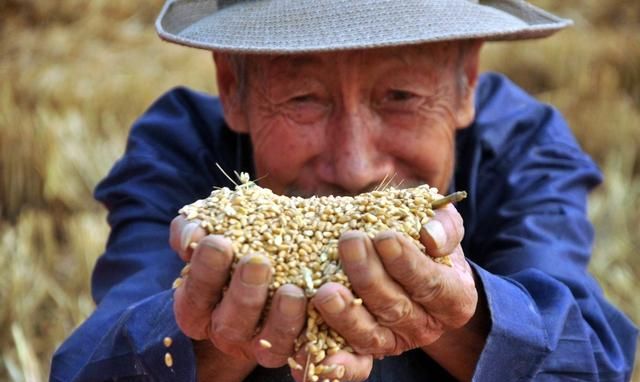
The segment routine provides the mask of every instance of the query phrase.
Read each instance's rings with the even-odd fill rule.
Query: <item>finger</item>
[[[207,339],[207,327],[209,326],[210,318],[213,309],[221,298],[222,291],[228,280],[230,267],[233,257],[229,241],[221,236],[209,235],[200,241],[191,259],[191,269],[189,275],[184,280],[183,284],[176,289],[174,296],[174,309],[177,322],[182,331],[188,336],[194,339]]]
[[[191,243],[196,243],[206,236],[206,232],[200,225],[199,221],[195,220],[187,220],[182,214],[172,220],[170,227],[170,237],[169,241],[172,248],[181,258],[184,262],[189,262],[193,253],[193,249],[190,246]]]
[[[352,381],[357,382],[366,380],[369,376],[372,370],[373,364],[373,357],[370,355],[362,355],[351,353],[344,351],[339,351],[333,355],[329,356],[323,361],[323,365],[327,365],[326,372],[321,374],[321,378],[337,379],[344,381]],[[336,367],[332,369],[331,365],[336,365]]]
[[[435,216],[424,225],[420,231],[420,241],[425,247],[426,253],[434,257],[445,256],[451,254],[457,246],[462,241],[464,234],[463,220],[458,212],[451,203],[446,206],[435,210]]]
[[[340,284],[334,283],[327,283],[318,289],[312,300],[312,302],[326,323],[343,337],[351,347],[361,354],[391,354],[396,348],[396,343],[394,335],[390,329],[378,324],[376,320],[363,305],[354,302],[354,297],[349,290]]]
[[[270,368],[279,367],[285,365],[288,358],[294,353],[294,342],[299,335],[305,323],[306,299],[302,290],[296,286],[290,284],[286,284],[279,288],[274,295],[269,313],[261,331],[256,337],[253,345],[257,360],[260,365]]]
[[[352,381],[357,382],[366,380],[369,376],[372,370],[373,364],[373,357],[370,355],[362,355],[351,353],[341,350],[332,355],[326,357],[321,364],[317,366],[310,372],[307,366],[307,375],[304,379],[304,374],[307,358],[307,354],[305,349],[301,349],[296,355],[296,363],[301,366],[294,368],[290,371],[295,380],[299,382],[311,380],[311,375],[317,375],[319,380],[329,380]]]
[[[250,342],[254,335],[268,295],[268,287],[271,276],[271,266],[266,256],[253,254],[242,258],[237,266],[228,289],[219,305],[213,312],[211,316],[211,327],[209,335],[213,343],[225,353],[248,358],[252,357],[248,352]]]
[[[387,273],[382,262],[379,257],[373,244],[366,234],[355,231],[351,231],[342,235],[338,245],[341,261],[345,272],[349,277],[353,290],[362,298],[368,311],[375,316],[378,323],[391,329],[397,333],[415,329],[416,323],[424,322],[425,316],[423,309],[412,301],[401,286]],[[386,234],[382,233],[377,236]]]
[[[453,267],[442,266],[423,255],[409,239],[397,233],[377,237],[374,243],[387,272],[406,290],[412,300],[421,305],[428,314],[437,318],[441,318],[437,323],[449,327],[458,327],[466,323],[473,313],[477,299],[477,293],[471,272],[460,272],[457,265]],[[463,258],[461,247],[457,246],[453,254],[454,257]]]

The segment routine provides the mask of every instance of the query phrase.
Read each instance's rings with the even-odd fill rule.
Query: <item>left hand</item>
[[[363,301],[363,305],[353,304],[355,297],[348,289],[337,283],[324,284],[311,300],[327,324],[343,336],[357,354],[381,357],[387,355],[398,355],[408,350],[432,344],[448,331],[462,327],[469,322],[474,315],[478,301],[478,294],[472,271],[464,256],[460,243],[464,233],[462,219],[454,207],[449,205],[436,211],[436,216],[422,229],[420,240],[425,247],[428,255],[435,257],[449,255],[453,263],[452,267],[435,262],[418,249],[412,241],[400,233],[389,231],[381,232],[372,241],[363,232],[351,231],[343,234],[339,243],[339,251],[343,269],[350,279],[353,289]],[[368,364],[354,355],[353,367]],[[363,372],[351,371],[358,376]],[[348,370],[353,366],[345,365]]]

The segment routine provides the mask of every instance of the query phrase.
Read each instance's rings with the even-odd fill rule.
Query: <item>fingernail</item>
[[[304,294],[283,293],[280,297],[278,308],[281,313],[287,316],[293,317],[301,315],[304,311],[304,302],[303,304]]]
[[[386,233],[386,232],[378,235],[374,238],[375,244],[379,254],[386,259],[391,260],[398,258],[402,254],[402,249],[401,245],[396,237],[394,233]]]
[[[327,298],[320,303],[322,309],[331,314],[336,314],[342,311],[345,307],[344,301],[341,296],[337,293]]]
[[[345,366],[343,365],[338,365],[336,369],[336,376],[339,380],[340,379],[344,376],[345,372]]]
[[[183,229],[181,235],[181,246],[182,250],[186,250],[188,249],[191,242],[194,231],[198,228],[198,224],[194,222],[189,222]]]
[[[252,255],[248,262],[244,264],[242,271],[242,281],[248,284],[257,285],[265,284],[268,280],[269,275],[270,267],[264,256],[260,255]]]
[[[442,224],[438,220],[432,219],[427,222],[423,227],[432,238],[437,248],[443,247],[446,243],[447,235]]]
[[[361,235],[356,233],[343,235],[343,236],[340,240],[340,255],[343,260],[344,261],[355,264],[362,262],[366,259],[366,252],[364,242]]]

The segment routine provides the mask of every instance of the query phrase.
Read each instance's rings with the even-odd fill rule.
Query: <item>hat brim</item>
[[[162,39],[179,44],[208,50],[247,53],[281,53],[314,52],[393,46],[462,39],[509,40],[545,37],[572,24],[571,20],[563,19],[521,0],[502,0],[486,1],[481,4],[468,0],[377,0],[355,1],[333,0],[267,0],[237,1],[232,5],[220,7],[219,0],[168,0],[156,21],[156,29]]]

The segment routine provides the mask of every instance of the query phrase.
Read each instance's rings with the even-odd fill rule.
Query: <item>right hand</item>
[[[274,295],[268,315],[260,327],[258,325],[266,303],[271,276],[271,265],[265,256],[251,255],[242,258],[235,269],[229,283],[233,255],[230,241],[219,235],[207,235],[196,221],[189,221],[181,214],[171,222],[170,245],[185,262],[190,262],[191,268],[183,283],[176,290],[174,296],[174,311],[177,323],[183,333],[194,340],[199,379],[203,380],[211,373],[217,381],[241,381],[259,364],[265,367],[274,368],[287,364],[287,358],[294,355],[294,343],[304,325],[306,318],[306,299],[302,290],[294,285],[282,285]],[[262,347],[259,340],[265,340],[272,344],[270,348]],[[198,243],[194,250],[189,247],[192,242]]]

